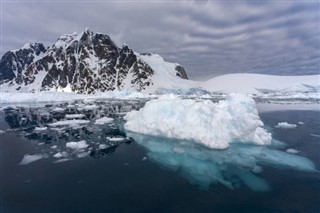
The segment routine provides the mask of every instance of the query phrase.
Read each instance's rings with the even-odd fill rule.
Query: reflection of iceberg
[[[262,172],[262,166],[270,166],[280,168],[285,168],[303,171],[315,171],[315,166],[311,161],[303,157],[287,153],[267,147],[240,143],[234,143],[230,144],[229,148],[224,150],[216,150],[208,149],[195,143],[187,141],[168,139],[127,132],[127,136],[131,137],[139,144],[146,148],[149,159],[165,167],[178,172],[188,179],[192,183],[200,185],[202,187],[207,187],[211,184],[220,183],[232,189],[236,188],[243,184],[255,191],[267,191],[269,187],[268,183],[263,179],[254,174]]]

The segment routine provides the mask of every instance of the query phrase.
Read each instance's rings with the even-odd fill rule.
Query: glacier
[[[235,141],[243,143],[252,143],[262,145],[270,145],[272,137],[270,133],[263,129],[263,123],[259,117],[255,102],[252,98],[246,95],[238,94],[229,94],[226,99],[215,103],[209,100],[204,100],[182,99],[176,96],[172,95],[163,96],[158,99],[147,102],[143,108],[138,111],[132,111],[126,114],[124,128],[128,131],[149,135],[186,140],[190,140],[210,148],[217,149],[226,149],[231,143]]]

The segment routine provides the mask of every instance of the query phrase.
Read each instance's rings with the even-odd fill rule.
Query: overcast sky
[[[151,52],[160,54],[168,61],[180,63],[184,66],[191,79],[202,80],[221,74],[244,72],[284,75],[320,74],[320,3],[316,1],[303,2],[277,1],[269,1],[262,3],[258,1],[251,2],[219,1],[213,2],[203,1],[199,2],[187,1],[158,1],[154,2],[146,1],[97,1],[93,2],[85,1],[21,1],[2,1],[1,15],[2,31],[2,56],[7,50],[20,48],[25,42],[42,42],[47,46],[53,44],[59,36],[63,34],[83,31],[86,27],[95,32],[101,32],[109,35],[119,45],[125,43],[137,52]]]

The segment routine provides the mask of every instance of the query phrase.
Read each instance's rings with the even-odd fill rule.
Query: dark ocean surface
[[[49,105],[42,108],[6,108],[0,114],[0,129],[5,130],[0,135],[0,212],[202,212],[320,212],[320,123],[320,111],[296,110],[259,113],[261,119],[272,134],[274,139],[285,144],[263,149],[260,154],[266,156],[264,161],[251,159],[250,153],[256,153],[260,147],[248,145],[232,145],[229,150],[213,151],[202,147],[186,145],[183,150],[169,147],[173,144],[182,142],[144,136],[130,137],[121,128],[123,122],[122,117],[125,112],[142,107],[143,103],[131,102],[127,104],[117,103],[121,109],[116,108],[112,111],[97,104],[82,111],[71,105],[62,105],[64,112],[59,112],[58,107]],[[45,127],[63,118],[67,114],[79,114],[83,114],[90,123],[83,126],[73,126],[57,129],[50,128],[36,132],[35,126]],[[314,171],[295,168],[295,165],[284,166],[276,161],[282,161],[282,155],[284,161],[292,159],[303,166],[305,162],[313,162]],[[76,151],[66,148],[66,142],[85,140],[89,146],[84,150]],[[115,118],[112,124],[95,125],[93,120],[103,115]],[[41,156],[39,160],[23,165],[19,165],[26,154]],[[273,128],[279,123],[284,121],[298,125],[295,129]],[[226,184],[212,180],[221,174]],[[291,154],[285,151],[289,148],[300,151],[296,154]],[[58,152],[63,153],[63,160],[53,156]],[[229,158],[237,156],[236,161],[229,162]],[[277,158],[272,161],[274,153]],[[205,175],[212,176],[209,180]],[[115,141],[111,138],[121,138]],[[212,175],[210,171],[218,172]],[[252,162],[256,165],[251,168]],[[239,160],[239,165],[234,162]]]

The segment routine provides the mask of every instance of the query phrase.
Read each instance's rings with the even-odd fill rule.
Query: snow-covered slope
[[[108,91],[118,90],[141,91],[154,91],[160,87],[168,87],[179,84],[183,85],[187,76],[182,66],[166,62],[160,56],[151,54],[142,54],[136,53],[125,44],[119,49],[107,34],[93,33],[87,29],[81,33],[67,34],[60,36],[54,44],[47,49],[41,48],[44,50],[35,57],[27,55],[35,52],[33,45],[25,45],[22,49],[8,52],[1,60],[0,79],[1,91],[16,92],[59,91],[75,92],[85,94]],[[176,83],[176,79],[182,80]],[[24,54],[15,54],[20,52]]]
[[[184,69],[180,64],[174,63],[166,62],[160,55],[147,53],[148,54],[139,54],[137,53],[139,57],[144,61],[154,70],[153,85],[149,86],[146,91],[153,93],[159,89],[172,89],[170,90],[188,89],[198,87],[199,83],[191,80],[187,80],[187,75]]]
[[[250,74],[243,73],[239,74],[229,74],[215,77],[201,84],[202,87],[210,91],[221,91],[229,93],[230,92],[249,93],[256,94],[268,92],[282,91],[289,91],[294,92],[297,90],[301,91],[302,89],[304,90],[307,88],[320,86],[320,75],[293,76],[279,76],[259,74]]]

